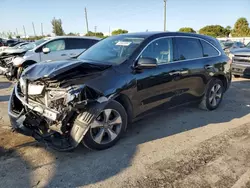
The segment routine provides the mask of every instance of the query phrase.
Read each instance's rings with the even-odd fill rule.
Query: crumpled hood
[[[3,53],[10,54],[15,53],[22,53],[28,50],[24,49],[25,48],[7,48],[5,49],[0,53]]]
[[[250,57],[250,48],[239,48],[237,49],[231,50],[231,53],[235,55],[249,55]]]
[[[99,64],[94,63],[90,61],[83,61],[76,59],[67,59],[69,60],[53,61],[47,61],[39,63],[37,63],[29,67],[23,72],[22,77],[23,79],[27,79],[31,81],[40,80],[44,79],[47,80],[54,80],[58,81],[67,80],[73,79],[81,77],[95,74],[104,70],[112,66],[109,65]]]

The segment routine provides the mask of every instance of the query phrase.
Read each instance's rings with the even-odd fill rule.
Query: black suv
[[[73,149],[81,142],[90,149],[105,149],[115,144],[126,130],[127,124],[140,117],[151,110],[160,107],[168,108],[186,103],[198,101],[201,108],[207,110],[215,110],[221,102],[224,94],[231,82],[231,60],[226,56],[217,40],[211,37],[195,34],[172,32],[147,32],[143,33],[133,33],[109,37],[92,46],[76,59],[35,64],[24,71],[10,98],[9,105],[9,116],[14,129],[26,135],[32,136],[54,148],[63,151]]]

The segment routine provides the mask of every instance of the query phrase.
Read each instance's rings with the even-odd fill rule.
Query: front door
[[[150,43],[141,54],[139,58],[144,57],[148,57],[153,58],[157,60],[157,67],[150,69],[145,69],[140,72],[136,73],[137,87],[137,94],[133,97],[135,97],[134,101],[137,101],[138,111],[135,112],[137,115],[159,106],[165,103],[168,105],[171,105],[171,101],[175,94],[176,89],[174,79],[179,75],[175,74],[176,65],[171,63],[173,60],[173,44],[171,38],[164,38],[158,39]]]
[[[62,60],[70,58],[70,56],[68,50],[66,50],[65,40],[63,39],[56,39],[58,40],[54,40],[50,42],[49,42],[42,47],[45,48],[49,48],[50,50],[50,52],[45,54],[41,51],[40,53],[41,61],[52,60]]]

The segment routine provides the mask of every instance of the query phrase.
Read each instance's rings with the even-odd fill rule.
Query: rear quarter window
[[[203,50],[203,57],[208,57],[215,56],[219,55],[219,53],[213,46],[206,42],[202,40],[200,40]]]
[[[184,60],[194,59],[203,57],[203,53],[201,44],[199,40],[200,39],[190,38],[180,37],[176,37],[175,40],[176,50],[175,61]]]
[[[71,39],[67,39],[67,49],[87,49],[99,41],[96,40],[90,39],[81,39],[73,38]]]

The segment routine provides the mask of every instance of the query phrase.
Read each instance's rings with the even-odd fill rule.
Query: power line
[[[36,35],[36,33],[34,23],[32,22],[33,29],[34,35],[35,37]]]
[[[41,23],[41,34],[43,37],[43,23]]]
[[[166,31],[166,1],[168,0],[163,0],[164,2],[164,31]]]
[[[97,26],[94,27],[95,35],[96,37]]]
[[[87,34],[89,32],[88,23],[87,10],[85,6],[85,16],[86,22]]]
[[[23,24],[23,28],[25,39],[26,37],[26,33],[25,26]]]

